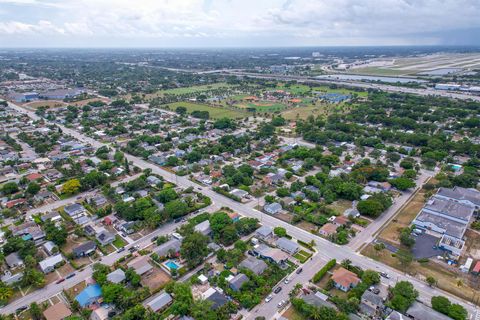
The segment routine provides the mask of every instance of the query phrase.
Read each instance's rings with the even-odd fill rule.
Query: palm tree
[[[0,300],[4,301],[8,301],[11,297],[13,294],[13,289],[10,287],[2,283],[0,286]]]

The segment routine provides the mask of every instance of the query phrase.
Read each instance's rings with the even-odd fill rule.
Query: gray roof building
[[[247,258],[242,261],[239,265],[239,267],[248,269],[257,275],[261,274],[266,270],[268,266],[267,265],[264,261],[254,257],[250,256],[247,257]]]
[[[73,217],[84,213],[85,212],[85,208],[81,205],[77,203],[73,203],[75,204],[68,205],[64,207],[64,211],[71,217]]]
[[[276,242],[276,246],[282,250],[292,255],[296,254],[300,249],[298,244],[286,238],[282,237],[283,238],[279,238]]]
[[[256,231],[256,236],[262,239],[264,239],[268,238],[273,235],[273,230],[271,227],[265,226],[260,226]]]
[[[153,252],[157,254],[158,256],[163,257],[161,256],[166,256],[171,252],[176,253],[180,251],[181,243],[181,241],[175,238],[173,238],[168,241],[153,249]]]
[[[15,268],[21,266],[23,266],[23,260],[22,260],[17,252],[13,252],[5,257],[6,264],[11,268]]]
[[[76,247],[74,247],[72,251],[75,256],[76,257],[80,257],[88,255],[92,253],[96,250],[96,243],[93,241],[88,241],[86,242],[85,242]]]
[[[418,302],[414,302],[407,311],[406,315],[410,317],[410,319],[419,320],[429,319],[442,320],[447,320],[451,319],[447,316],[442,314],[423,304]]]
[[[198,224],[194,227],[194,231],[202,233],[204,235],[209,235],[211,232],[210,224],[209,220],[206,220]]]
[[[173,301],[172,297],[168,293],[164,292],[156,297],[154,299],[147,303],[148,307],[153,311],[156,312],[163,309],[167,306]]]
[[[123,282],[125,279],[126,278],[125,273],[122,269],[117,269],[107,275],[107,280],[113,283],[117,284]]]
[[[271,203],[264,206],[264,211],[270,214],[277,214],[281,212],[282,211],[282,207],[280,203],[276,202],[272,203]]]
[[[240,273],[230,280],[229,286],[232,290],[236,291],[240,291],[241,287],[245,282],[249,281],[249,279],[245,274],[241,273]]]

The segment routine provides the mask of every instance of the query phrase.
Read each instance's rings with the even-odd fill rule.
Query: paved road
[[[4,307],[0,311],[1,314],[9,314],[15,312],[16,309],[23,306],[27,306],[34,302],[40,303],[61,292],[91,277],[93,272],[91,264],[83,269],[82,271],[77,271],[74,277],[70,278],[59,284],[52,283],[41,289],[33,292],[23,297],[12,302]],[[153,232],[130,244],[125,247],[127,250],[119,253],[115,252],[103,257],[100,262],[107,265],[111,265],[120,258],[128,254],[129,254],[128,248],[137,245],[142,249],[150,245],[151,243],[151,239],[157,236],[170,234],[183,223],[173,223],[173,222],[164,225],[157,229]]]
[[[220,73],[239,76],[246,76],[254,78],[267,79],[272,79],[286,81],[292,81],[312,83],[327,84],[336,84],[366,89],[375,89],[390,92],[407,93],[424,96],[438,96],[463,100],[469,100],[480,101],[480,96],[463,93],[450,92],[446,91],[436,90],[432,88],[425,89],[411,88],[382,84],[378,84],[354,81],[347,81],[320,79],[314,77],[298,76],[274,75],[270,75],[232,71],[224,71]]]
[[[355,238],[350,241],[348,245],[352,250],[357,251],[364,245],[369,243],[375,239],[377,231],[389,221],[406,203],[415,192],[429,179],[435,174],[434,172],[425,170],[421,170],[420,175],[417,181],[417,186],[416,190],[404,191],[402,195],[394,199],[394,202],[391,207],[386,210],[381,216],[374,220],[361,232],[357,234]]]
[[[370,269],[380,271],[387,272],[391,275],[391,279],[386,282],[393,285],[397,281],[406,280],[411,281],[419,292],[419,300],[429,304],[432,296],[439,295],[448,296],[451,301],[463,305],[468,311],[470,315],[476,315],[476,308],[471,304],[463,301],[456,297],[437,288],[430,288],[423,282],[409,276],[399,271],[366,257],[362,256],[348,247],[344,246],[340,246],[318,236],[292,225],[256,210],[217,193],[207,188],[201,187],[184,176],[178,176],[142,159],[130,155],[126,155],[127,159],[140,168],[143,169],[149,168],[154,173],[164,177],[165,179],[183,187],[193,187],[202,191],[202,193],[208,196],[218,205],[229,207],[244,216],[256,218],[264,225],[272,227],[278,226],[283,227],[287,230],[288,234],[295,238],[308,243],[312,240],[317,244],[315,246],[318,253],[313,259],[305,264],[304,269],[312,269],[317,270],[318,259],[330,260],[335,258],[338,262],[348,258],[354,264],[364,269]],[[88,142],[97,147],[105,145],[80,133],[60,125],[59,126],[65,132],[71,134],[81,141]],[[31,112],[13,104],[9,103],[11,107],[29,115],[34,119],[38,117]],[[275,315],[272,314],[268,319]],[[13,310],[9,308],[10,312]]]

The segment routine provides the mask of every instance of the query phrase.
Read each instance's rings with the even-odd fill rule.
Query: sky
[[[0,0],[0,47],[204,47],[327,46],[433,45],[480,45],[480,0]]]

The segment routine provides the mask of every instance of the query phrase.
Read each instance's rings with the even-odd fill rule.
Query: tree
[[[437,281],[434,277],[431,276],[427,276],[426,281],[428,284],[428,285],[432,287],[432,286],[436,285]]]
[[[406,281],[401,281],[396,283],[394,287],[390,289],[392,295],[392,299],[390,300],[389,305],[394,309],[401,312],[405,312],[408,309],[418,296],[418,292],[410,282]]]
[[[451,305],[451,303],[448,298],[447,298],[443,296],[433,296],[431,299],[431,304],[433,309],[439,312],[444,314],[448,314],[449,313],[449,309]]]
[[[182,106],[180,106],[175,109],[175,110],[177,114],[181,115],[185,115],[187,112],[187,108]]]
[[[45,278],[43,273],[35,269],[31,268],[27,268],[24,270],[24,274],[22,280],[20,281],[23,286],[33,286],[37,288],[42,288],[45,284]]]
[[[359,201],[357,205],[357,208],[359,212],[363,215],[374,217],[378,217],[383,211],[384,209],[382,205],[382,204],[375,200],[373,200],[369,198],[369,199]]]
[[[116,151],[114,155],[114,158],[115,162],[119,163],[119,164],[124,160],[124,156],[123,152],[119,151]]]
[[[5,284],[6,283],[0,281],[0,301],[6,303],[12,297],[13,293],[13,289],[9,286]]]
[[[30,304],[29,310],[30,316],[31,316],[33,320],[39,320],[43,319],[43,316],[42,311],[38,304],[35,302],[34,302]]]
[[[168,188],[161,190],[157,195],[157,200],[163,203],[167,203],[178,198],[178,195],[174,188]]]
[[[397,177],[399,178],[392,179],[389,181],[391,185],[398,189],[398,190],[402,191],[415,187],[416,185],[414,181],[412,179],[404,177]]]
[[[124,162],[125,171],[128,175],[130,173],[130,169],[128,159],[126,158],[125,157]]]
[[[380,283],[380,276],[378,272],[371,270],[365,270],[363,273],[362,278],[362,282],[365,283],[370,286],[376,284]]]
[[[277,235],[279,237],[283,237],[287,236],[287,232],[285,228],[281,227],[275,227],[274,230],[275,235]]]
[[[8,195],[13,194],[19,191],[19,189],[17,183],[13,182],[7,182],[2,186],[2,190],[4,194]]]
[[[413,247],[415,243],[415,238],[411,235],[412,229],[409,227],[405,227],[407,228],[403,228],[400,233],[400,242],[404,245],[409,248]]]
[[[57,226],[50,220],[47,220],[44,226],[44,228],[46,235],[46,239],[51,241],[55,243],[58,247],[66,243],[66,240],[68,236],[68,232],[63,224],[59,227],[55,227]]]
[[[402,265],[405,269],[410,265],[413,260],[413,256],[409,251],[402,249],[401,249],[397,251],[396,256]]]
[[[222,229],[223,229],[227,226],[233,224],[233,220],[229,217],[227,213],[223,212],[214,212],[209,219],[211,229],[214,235],[217,235],[221,233]]]
[[[183,201],[179,199],[176,199],[165,204],[165,206],[164,210],[168,213],[170,217],[174,219],[180,217],[184,215],[188,212],[188,205]]]
[[[79,190],[81,186],[80,181],[77,179],[71,179],[69,180],[63,184],[62,189],[62,193],[65,194],[74,194],[79,191]]]
[[[176,282],[171,282],[165,287],[165,291],[171,294],[175,297],[174,301],[171,306],[170,309],[173,314],[180,315],[185,315],[189,313],[194,302],[192,293],[190,287],[188,283]]]
[[[31,195],[33,195],[37,194],[40,190],[41,189],[40,185],[34,182],[31,182],[27,187],[26,192]]]
[[[453,319],[456,320],[464,320],[468,319],[468,313],[466,309],[462,306],[458,304],[452,304],[449,309],[448,316]]]
[[[182,242],[180,251],[183,258],[187,261],[187,265],[191,268],[195,267],[200,264],[203,260],[208,254],[208,248],[207,246],[209,241],[208,237],[198,232],[194,232],[187,235]]]

